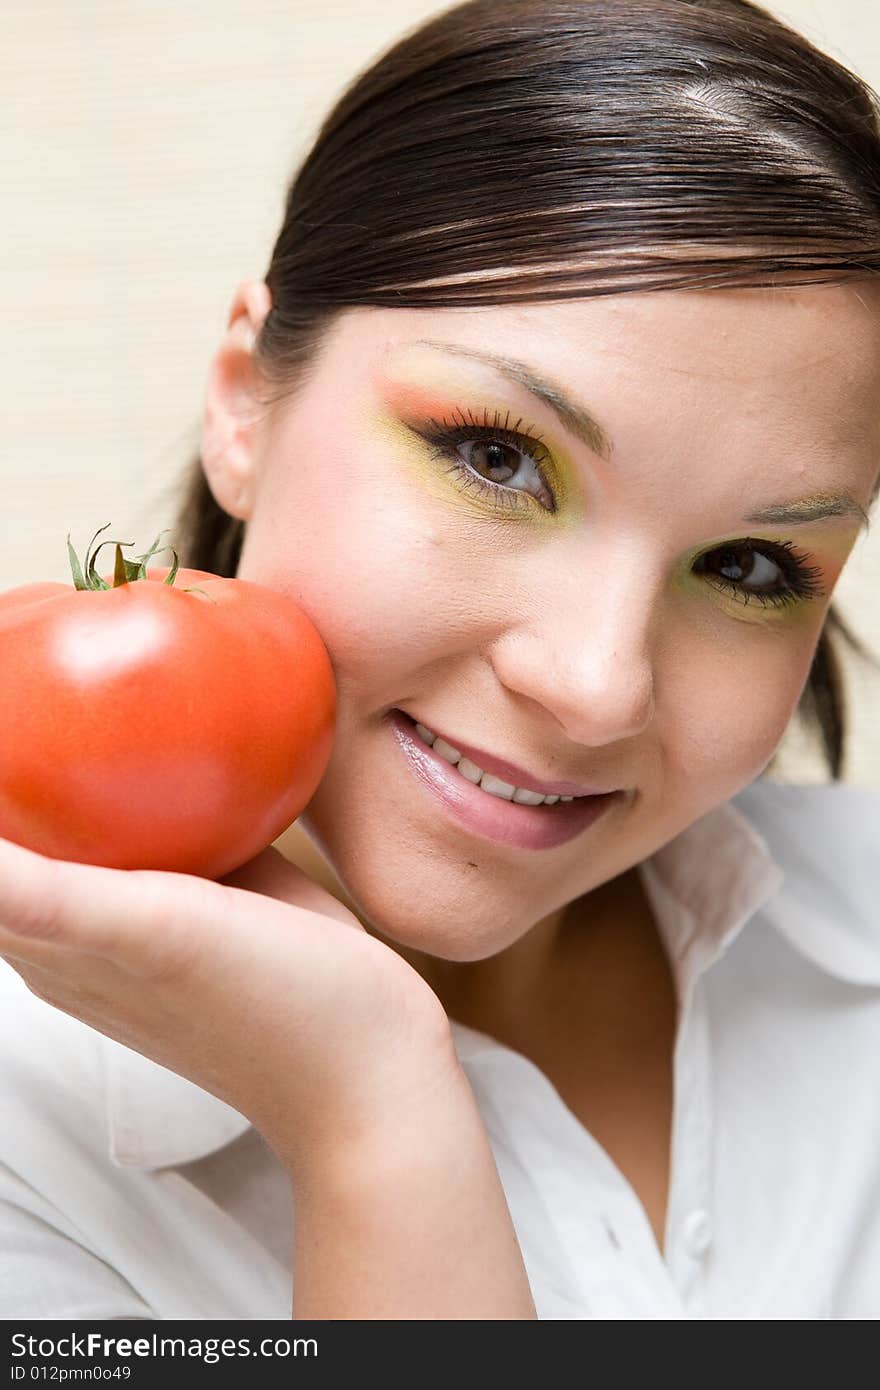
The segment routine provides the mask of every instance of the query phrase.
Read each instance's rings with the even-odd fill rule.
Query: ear
[[[202,466],[211,489],[219,505],[229,514],[245,520],[250,515],[254,492],[258,418],[261,408],[257,394],[258,376],[252,353],[258,332],[271,306],[270,291],[263,281],[245,281],[237,288],[231,307],[225,333],[211,360],[206,388],[201,440]]]

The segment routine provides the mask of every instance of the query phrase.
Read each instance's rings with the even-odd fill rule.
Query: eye
[[[545,471],[550,456],[540,437],[533,431],[520,432],[521,419],[509,427],[509,410],[502,423],[497,410],[491,423],[486,410],[481,421],[466,412],[456,411],[457,423],[432,419],[429,427],[417,431],[434,449],[433,456],[452,459],[449,470],[462,490],[489,497],[503,507],[517,511],[530,506],[529,497],[534,497],[545,510],[555,512],[558,505]]]
[[[804,599],[824,598],[824,592],[820,585],[821,569],[808,565],[809,557],[796,550],[791,542],[772,542],[751,538],[745,538],[715,549],[700,557],[694,566],[695,573],[713,574],[713,581],[718,587],[730,589],[746,607],[753,599],[763,606],[792,604]]]

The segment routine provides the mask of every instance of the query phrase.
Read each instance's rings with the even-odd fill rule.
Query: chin
[[[452,962],[466,963],[486,959],[504,950],[513,941],[508,932],[503,938],[497,930],[497,913],[493,914],[493,922],[482,929],[479,924],[470,923],[466,933],[462,927],[460,915],[451,911],[443,921],[443,913],[433,915],[422,923],[410,913],[403,917],[378,905],[353,899],[357,915],[367,930],[394,948],[424,954]]]

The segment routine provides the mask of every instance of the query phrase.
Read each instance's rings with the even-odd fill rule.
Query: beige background
[[[399,35],[442,7],[422,0],[49,0],[3,0],[5,43],[0,105],[3,132],[3,214],[0,220],[0,300],[4,310],[1,477],[4,520],[0,589],[37,579],[69,580],[67,531],[80,554],[99,525],[143,551],[174,518],[171,493],[196,444],[205,372],[237,282],[263,274],[279,226],[287,180],[343,84]],[[873,0],[793,0],[767,6],[880,89],[880,9]],[[845,687],[853,737],[844,773],[846,781],[880,786],[880,673],[848,660]],[[875,534],[859,543],[838,586],[838,607],[859,636],[880,654],[880,519]],[[825,781],[816,748],[792,726],[780,749],[779,780]]]

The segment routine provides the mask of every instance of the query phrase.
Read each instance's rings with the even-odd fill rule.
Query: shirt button
[[[697,1257],[703,1254],[707,1249],[711,1241],[711,1225],[708,1213],[702,1209],[698,1209],[691,1212],[685,1220],[683,1228],[683,1239],[685,1247],[692,1256]]]

